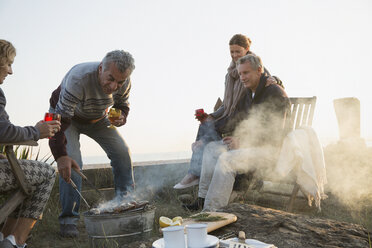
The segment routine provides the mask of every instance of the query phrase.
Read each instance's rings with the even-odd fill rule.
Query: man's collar
[[[259,97],[260,94],[264,91],[268,76],[263,73],[262,74],[260,78],[260,80],[255,92],[255,98]],[[249,90],[251,94],[253,93],[252,90],[249,89]]]

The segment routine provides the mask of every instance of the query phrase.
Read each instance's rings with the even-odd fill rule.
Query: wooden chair
[[[39,144],[35,141],[28,141],[26,142],[0,144],[0,145],[5,146],[5,150],[8,161],[12,169],[14,175],[19,186],[19,187],[0,207],[0,224],[4,222],[9,215],[23,202],[26,197],[32,194],[32,191],[30,186],[25,179],[25,175],[22,169],[19,164],[13,149],[13,145],[19,145],[36,146]]]
[[[286,126],[287,131],[289,132],[301,126],[311,126],[314,114],[315,107],[316,101],[316,96],[312,96],[314,97],[309,97],[295,98],[291,97],[290,99],[291,103],[291,110],[288,116]]]
[[[286,121],[286,131],[287,133],[300,127],[301,126],[311,126],[312,124],[314,113],[316,102],[316,96],[311,97],[295,98],[290,98],[291,104],[291,110],[289,115]],[[287,205],[287,211],[292,212],[295,199],[298,193],[300,188],[298,184],[294,181],[294,187],[291,194],[289,201]]]
[[[311,126],[314,114],[315,107],[316,101],[316,96],[312,97],[304,97],[290,98],[291,103],[291,107],[286,119],[284,129],[287,134],[292,131],[302,126]],[[290,179],[280,180],[280,183],[283,183],[293,185],[292,193],[290,194],[290,198],[287,204],[286,209],[287,211],[292,212],[295,199],[298,193],[300,188],[296,181],[293,177],[289,176]],[[250,183],[256,176],[254,171],[246,174],[240,175],[237,176],[236,181],[234,188],[239,190],[246,189],[250,186]],[[261,180],[261,184],[255,185],[254,188],[261,188],[263,184]],[[277,192],[267,191],[267,193],[280,194]],[[271,178],[268,180],[272,180]],[[262,177],[265,178],[265,176]]]

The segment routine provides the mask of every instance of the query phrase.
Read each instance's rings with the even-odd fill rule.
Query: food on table
[[[172,220],[170,218],[163,216],[162,215],[159,219],[159,224],[161,228],[167,227],[171,225],[172,224]]]

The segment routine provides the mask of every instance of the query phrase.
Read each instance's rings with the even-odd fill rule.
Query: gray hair
[[[263,72],[264,72],[264,67],[261,58],[258,56],[253,54],[249,54],[240,58],[237,62],[237,66],[241,64],[243,64],[249,62],[252,68],[252,69],[256,70],[260,68],[260,71]]]
[[[131,54],[122,50],[113,50],[115,51],[108,52],[102,61],[102,68],[104,72],[109,65],[109,64],[113,62],[117,67],[120,72],[123,73],[128,69],[129,69],[130,73],[135,69],[134,60]]]

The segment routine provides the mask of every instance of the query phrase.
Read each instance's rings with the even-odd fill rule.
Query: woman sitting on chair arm
[[[41,215],[45,207],[54,183],[55,177],[55,170],[48,164],[42,162],[29,160],[19,160],[20,167],[22,168],[28,183],[33,189],[32,193],[23,202],[6,220],[0,233],[0,248],[26,247],[26,240],[30,232],[37,220]],[[30,126],[22,127],[13,125],[10,121],[7,112],[5,111],[6,99],[3,91],[0,87],[0,143],[7,143],[22,142],[32,140],[36,141],[43,138],[54,136],[55,132],[59,131],[60,125],[59,121],[38,122],[35,126]],[[12,44],[5,40],[0,40],[0,85],[4,83],[5,78],[13,73],[12,66],[16,51]],[[9,192],[18,188],[17,182],[13,174],[10,166],[3,154],[0,158],[0,194]]]

